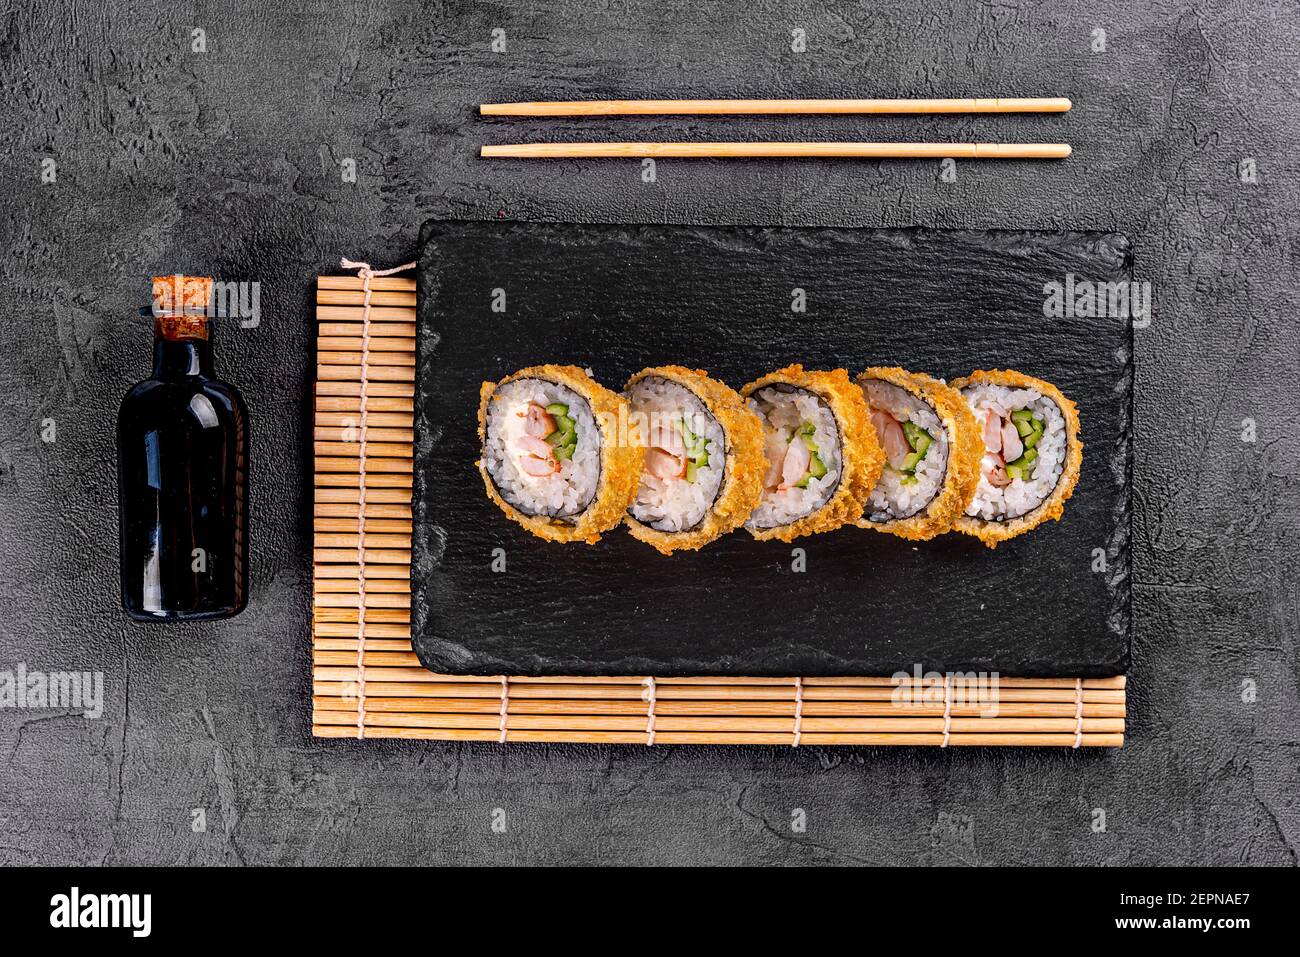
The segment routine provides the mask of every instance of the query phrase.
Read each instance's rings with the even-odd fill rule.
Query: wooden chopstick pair
[[[607,142],[483,145],[480,156],[503,158],[571,158],[626,157],[748,158],[755,157],[1032,159],[1063,159],[1071,155],[1069,144],[797,142]],[[921,114],[1066,112],[1073,106],[1068,98],[967,98],[955,99],[754,99],[566,101],[481,104],[480,115],[538,117],[648,115],[792,115],[815,114]]]

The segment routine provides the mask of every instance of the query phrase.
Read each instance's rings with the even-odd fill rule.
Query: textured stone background
[[[1211,3],[803,3],[380,3],[325,6],[301,0],[150,5],[20,0],[0,11],[2,245],[0,268],[0,667],[104,670],[107,712],[98,722],[54,712],[0,712],[0,863],[136,862],[1296,863],[1300,826],[1297,488],[1300,340],[1296,325],[1300,33],[1292,4],[1270,1],[1226,11]],[[430,216],[655,222],[1118,229],[1134,239],[1136,276],[1155,284],[1155,322],[1138,334],[1134,636],[1129,744],[1119,753],[557,747],[315,742],[308,737],[309,457],[312,277],[343,254],[388,264],[410,259],[419,223]],[[262,325],[219,340],[218,366],[245,391],[255,426],[253,605],[240,619],[207,627],[132,628],[117,609],[112,424],[121,393],[148,370],[149,330],[130,317],[146,299],[145,276],[179,269],[262,282]],[[480,142],[588,136],[566,122],[483,121],[473,114],[478,101],[620,95],[1070,95],[1078,105],[1066,117],[609,120],[590,137],[1071,140],[1075,156],[1064,164],[963,164],[951,185],[927,162],[660,162],[657,184],[642,184],[637,162],[484,163],[474,156]],[[807,834],[789,833],[794,807],[808,810]],[[1254,157],[1259,181],[1241,183],[1238,163]],[[508,833],[491,832],[492,808],[506,808]],[[493,27],[506,30],[507,53],[488,50]],[[208,831],[191,832],[190,810],[206,808]],[[57,161],[57,182],[40,183],[43,158]],[[190,51],[192,28],[206,30],[207,53]],[[343,159],[356,160],[358,183],[340,181]],[[807,30],[807,52],[790,51],[794,27]],[[1243,418],[1258,422],[1253,445],[1240,439]],[[1091,831],[1093,808],[1105,809],[1107,832]],[[38,436],[45,418],[58,424],[54,444]],[[1242,702],[1243,679],[1257,683],[1258,700]],[[1106,52],[1092,50],[1094,28],[1106,30]]]

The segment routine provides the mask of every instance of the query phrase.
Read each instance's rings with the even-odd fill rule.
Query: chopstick
[[[621,157],[730,158],[778,157],[843,158],[1063,159],[1071,155],[1069,144],[795,142],[607,142],[485,145],[480,151],[483,158],[598,158]],[[861,99],[737,99],[558,101],[480,104],[482,116],[575,116],[725,114],[899,114],[1065,112],[1073,106],[1068,98]]]
[[[1050,98],[860,99],[725,99],[558,101],[481,104],[480,115],[505,116],[574,116],[736,114],[899,114],[1065,112],[1073,106],[1067,97]]]
[[[483,145],[480,155],[486,158],[607,158],[613,157],[730,158],[785,157],[830,158],[954,158],[977,159],[1064,159],[1072,153],[1069,144],[920,143],[814,142],[591,142],[585,143],[539,143]]]

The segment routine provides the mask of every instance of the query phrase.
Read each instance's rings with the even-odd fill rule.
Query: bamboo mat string
[[[509,681],[507,676],[502,675],[500,679],[501,683],[499,734],[498,743],[506,743],[507,739],[507,730],[509,695]]]
[[[1075,738],[1072,746],[1075,750],[1081,747],[1083,738],[1083,686],[1081,678],[1076,678],[1075,687],[1075,712],[1076,723]]]
[[[643,679],[644,690],[641,697],[648,702],[647,714],[646,745],[653,746],[655,739],[655,722],[656,686],[654,676],[648,676]]]
[[[943,739],[941,744],[941,748],[948,748],[950,741],[952,698],[950,676],[945,673],[943,681],[944,690]]]
[[[340,262],[343,269],[355,269],[363,282],[363,298],[361,322],[361,347],[359,381],[358,470],[359,479],[357,553],[358,571],[357,680],[357,739],[365,737],[365,711],[366,681],[365,670],[366,578],[365,565],[366,481],[368,370],[371,336],[370,318],[372,293],[371,278],[386,276],[414,268],[414,262],[385,270],[375,270],[367,263],[342,258]]]
[[[803,687],[801,677],[796,676],[794,679],[795,687],[795,710],[793,735],[791,746],[796,748],[800,745],[802,730]]]

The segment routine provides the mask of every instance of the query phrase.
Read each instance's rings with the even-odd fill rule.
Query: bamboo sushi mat
[[[410,626],[416,287],[411,277],[372,277],[368,330],[363,279],[353,276],[320,276],[316,290],[318,328],[314,428],[313,736],[322,737],[625,744],[713,744],[1121,747],[1126,710],[1125,678],[1000,678],[996,716],[982,716],[979,704],[954,704],[947,687],[935,688],[919,703],[899,705],[891,678],[835,677],[808,678],[474,677],[438,675],[423,668],[412,650]],[[362,431],[367,451],[360,462]]]

